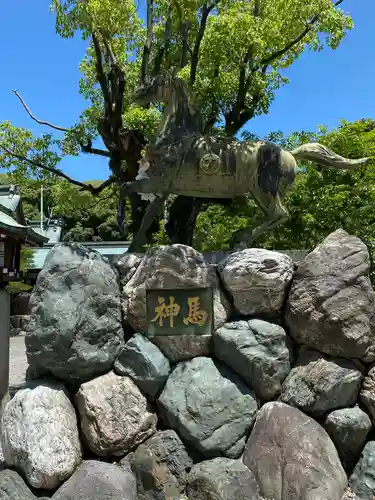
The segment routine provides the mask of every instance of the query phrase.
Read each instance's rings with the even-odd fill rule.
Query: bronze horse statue
[[[249,227],[236,233],[232,241],[232,247],[238,249],[248,247],[254,240],[267,231],[272,230],[287,220],[289,215],[283,201],[286,190],[293,182],[296,175],[297,159],[309,160],[323,167],[339,169],[354,169],[369,162],[368,158],[353,160],[342,157],[319,143],[307,143],[290,152],[274,144],[263,141],[238,141],[232,138],[222,139],[203,135],[202,120],[200,114],[193,104],[186,85],[181,79],[177,78],[159,76],[139,89],[134,99],[137,104],[164,103],[164,110],[154,143],[148,145],[140,162],[139,174],[134,181],[123,185],[123,195],[133,192],[139,193],[144,197],[152,200],[139,232],[130,250],[141,243],[142,237],[162,204],[169,194],[208,198],[231,198],[243,196],[251,196],[265,215],[265,221],[256,228]]]

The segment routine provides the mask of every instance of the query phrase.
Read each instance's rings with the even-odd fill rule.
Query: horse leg
[[[262,193],[261,196],[254,197],[254,199],[258,205],[266,214],[266,220],[259,226],[253,229],[249,228],[236,232],[232,238],[232,247],[239,250],[250,247],[253,242],[262,235],[267,232],[274,229],[285,222],[289,217],[289,213],[283,203],[279,194],[274,197],[271,195]]]
[[[127,227],[125,223],[125,200],[123,195],[120,191],[120,194],[117,213],[117,223],[119,231],[122,236],[126,236],[127,232]]]
[[[125,198],[129,196],[129,194],[134,193],[151,194],[155,192],[156,190],[152,180],[147,178],[140,179],[123,183],[120,189],[120,195],[117,216],[117,222],[120,233],[124,236],[127,232],[127,228],[125,218]]]
[[[134,193],[134,192],[138,193],[147,194],[153,193],[158,191],[158,189],[155,185],[153,179],[143,178],[136,180],[132,181],[123,183],[121,187],[121,194],[125,197],[130,193]]]
[[[147,243],[147,231],[151,226],[155,217],[163,206],[166,196],[160,197],[156,196],[154,200],[149,204],[143,217],[141,225],[136,235],[134,235],[133,239],[128,249],[128,252],[131,253],[141,252],[143,245]]]

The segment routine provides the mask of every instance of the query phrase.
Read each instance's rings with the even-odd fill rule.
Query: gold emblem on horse
[[[215,154],[210,152],[211,153],[207,153],[200,159],[199,164],[200,169],[206,174],[209,175],[215,174],[219,172],[221,164],[220,158],[219,156]]]

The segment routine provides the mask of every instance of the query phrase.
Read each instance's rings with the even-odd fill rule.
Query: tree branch
[[[103,41],[107,54],[109,61],[110,66],[117,65],[117,61],[115,56],[109,43],[106,37],[103,37]]]
[[[253,13],[255,17],[261,16],[260,15],[260,0],[255,0],[254,5],[254,9]]]
[[[173,5],[174,5],[177,11],[177,17],[178,15],[180,25],[182,24],[183,20],[183,15],[181,7],[177,0],[172,0],[171,3]]]
[[[166,20],[162,47],[160,47],[155,57],[154,62],[152,73],[154,77],[158,75],[160,71],[163,58],[164,54],[167,53],[169,47],[171,35],[172,25],[172,8],[170,8],[168,16]]]
[[[218,103],[215,103],[215,104],[211,106],[211,111],[204,127],[204,134],[208,134],[211,133],[213,127],[217,120],[219,112],[219,108]],[[218,78],[220,69],[218,64],[217,64],[214,71],[212,82],[217,78]]]
[[[237,96],[237,100],[233,110],[233,115],[239,114],[245,102],[246,96],[248,90],[248,86],[249,78],[246,78],[246,75],[250,59],[252,55],[254,47],[250,46],[247,51],[241,66],[239,78],[239,87]]]
[[[231,135],[235,135],[247,122],[248,121],[254,117],[255,112],[255,108],[256,106],[252,107],[247,107],[241,111],[238,119],[235,123],[228,127],[228,131]]]
[[[123,70],[119,66],[115,66],[112,73],[111,84],[115,91],[112,96],[113,102],[113,126],[116,133],[118,133],[122,127],[122,119],[123,103],[125,88],[125,76]]]
[[[147,0],[147,37],[144,46],[142,61],[141,70],[140,81],[141,85],[145,84],[148,73],[149,65],[149,61],[151,50],[153,38],[153,0]]]
[[[212,110],[212,111],[209,116],[209,117],[206,122],[204,129],[204,134],[210,134],[217,120],[218,115],[217,110]]]
[[[227,134],[231,135],[235,135],[248,121],[254,117],[257,108],[261,99],[262,93],[259,91],[253,95],[251,106],[244,106],[239,112],[239,113],[234,120],[233,117],[232,112],[226,116],[226,123],[225,130]],[[266,67],[262,69],[265,73]]]
[[[174,5],[176,9],[179,22],[179,27],[182,40],[182,45],[179,66],[181,69],[185,67],[188,62],[189,45],[188,40],[189,29],[192,23],[188,21],[184,21],[183,16],[183,10],[179,4],[178,0],[172,0],[172,4]]]
[[[226,131],[232,135],[234,135],[247,121],[253,117],[260,99],[260,94],[253,96],[253,102],[250,108],[245,106],[245,100],[251,84],[251,80],[255,73],[260,72],[265,75],[269,65],[275,60],[281,57],[303,40],[306,35],[311,32],[324,10],[314,16],[307,24],[305,28],[295,39],[290,42],[282,49],[276,51],[260,60],[258,64],[253,67],[246,79],[246,70],[251,57],[251,46],[245,56],[244,61],[241,67],[239,79],[239,89],[236,103],[233,108],[226,117]],[[259,1],[255,3],[254,14],[260,12]],[[338,0],[333,4],[334,8],[341,4],[345,0]]]
[[[289,43],[283,48],[274,52],[260,61],[258,68],[264,65],[268,65],[277,59],[284,55],[296,45],[303,40],[304,37],[309,33],[310,33],[314,26],[318,21],[321,15],[325,10],[315,15],[308,23],[304,30],[293,40]],[[337,0],[333,5],[334,8],[341,4],[345,0]]]
[[[83,152],[88,154],[92,154],[105,157],[109,157],[111,156],[109,151],[102,150],[97,148],[93,148],[92,146],[92,142],[90,139],[86,145],[85,144],[81,142],[80,145]]]
[[[117,180],[115,176],[110,176],[107,180],[103,182],[97,187],[96,188],[94,187],[90,184],[90,185],[93,189],[92,193],[95,195],[99,194],[99,193],[112,184],[116,182],[116,180]]]
[[[17,90],[13,90],[13,92],[20,101],[30,118],[36,122],[41,125],[46,125],[56,130],[65,132],[69,132],[73,129],[70,129],[58,126],[46,121],[38,119],[31,111],[20,94]],[[110,157],[110,152],[106,151],[95,148],[92,147],[92,143],[90,140],[86,146],[83,142],[80,142],[80,146],[83,152],[97,155],[106,157]]]
[[[105,46],[110,66],[110,70],[107,77],[110,87],[109,98],[111,102],[112,118],[112,127],[116,135],[122,127],[122,115],[123,101],[125,89],[125,75],[123,70],[118,63],[113,53],[108,40],[104,39],[104,46]]]
[[[30,118],[36,122],[41,125],[45,125],[56,130],[65,132],[69,132],[71,130],[70,129],[63,127],[58,126],[51,123],[47,121],[44,121],[39,119],[34,115],[33,114],[21,96],[18,91],[13,89],[12,91],[16,96],[19,99]]]
[[[245,83],[245,92],[243,104],[245,101],[245,99],[248,92],[250,88],[252,78],[256,72],[257,71],[259,71],[259,69],[257,70],[253,69],[248,76]],[[267,66],[266,64],[262,67],[261,72],[262,77],[264,77],[266,75],[268,68],[268,64]]]
[[[112,106],[109,89],[107,83],[106,77],[104,71],[102,61],[102,53],[99,41],[95,32],[93,32],[92,37],[94,48],[96,56],[96,68],[97,78],[102,90],[105,107],[108,118],[112,117]]]
[[[240,67],[239,81],[237,97],[236,102],[228,116],[232,122],[236,122],[239,118],[242,110],[245,106],[246,95],[247,95],[251,81],[251,77],[254,75],[255,70],[250,71],[250,75],[246,76],[249,68],[249,64],[253,56],[254,48],[252,43],[248,48],[245,55]],[[255,0],[253,11],[254,17],[260,17],[260,0]]]
[[[203,4],[202,8],[202,12],[201,19],[198,30],[192,54],[191,61],[190,82],[192,86],[195,83],[199,58],[199,53],[202,40],[206,29],[207,23],[208,18],[210,13],[218,4],[220,0],[215,0],[208,6],[207,2]]]
[[[188,41],[189,29],[191,25],[191,23],[185,20],[182,24],[181,28],[182,42],[182,46],[180,62],[180,67],[181,69],[185,67],[187,65],[188,61],[189,44]]]
[[[56,175],[66,180],[70,183],[79,187],[83,190],[88,191],[95,195],[99,194],[101,191],[111,184],[116,180],[114,177],[111,177],[97,187],[92,186],[92,184],[86,184],[76,180],[70,177],[59,169],[45,165],[37,161],[29,159],[26,156],[20,155],[11,151],[2,145],[0,145],[0,149],[1,149],[11,157],[16,158],[29,164],[35,167]]]

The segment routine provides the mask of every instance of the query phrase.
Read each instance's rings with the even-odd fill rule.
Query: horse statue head
[[[180,124],[188,132],[201,132],[203,128],[202,118],[198,110],[195,106],[191,94],[185,81],[172,75],[158,75],[138,88],[133,97],[133,102],[141,106],[145,106],[152,103],[162,103],[165,105],[164,110],[164,119],[173,118],[173,123],[178,127]]]
[[[157,102],[168,104],[172,99],[186,102],[191,100],[187,86],[183,80],[177,77],[165,75],[159,75],[148,81],[138,88],[133,97],[135,103],[142,106]]]

